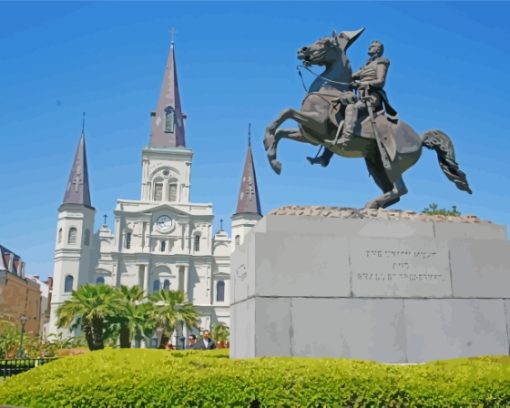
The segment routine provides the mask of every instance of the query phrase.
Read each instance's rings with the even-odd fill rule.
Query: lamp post
[[[21,328],[20,337],[20,345],[18,353],[18,358],[23,358],[24,354],[23,345],[23,339],[25,328],[25,324],[27,323],[28,319],[28,317],[23,313],[20,317]]]

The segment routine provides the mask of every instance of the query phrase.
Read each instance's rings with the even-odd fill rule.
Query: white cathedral
[[[114,232],[105,223],[94,233],[95,212],[90,196],[84,134],[81,135],[67,185],[63,201],[58,210],[57,234],[55,250],[51,312],[48,333],[67,332],[56,327],[57,309],[79,286],[90,283],[113,285],[140,286],[147,295],[162,289],[181,290],[200,312],[200,329],[208,329],[217,322],[223,322],[230,326],[230,256],[235,246],[241,244],[246,234],[262,216],[250,142],[247,151],[236,210],[232,218],[231,239],[222,228],[216,233],[212,232],[214,214],[212,204],[190,203],[190,178],[193,153],[185,144],[184,115],[181,110],[174,46],[172,42],[156,112],[151,112],[151,127],[150,144],[142,150],[141,200],[118,199],[116,206]]]

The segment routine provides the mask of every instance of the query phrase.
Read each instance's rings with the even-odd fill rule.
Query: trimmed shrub
[[[289,358],[261,358],[246,360],[230,360],[225,350],[172,352],[147,349],[109,349],[76,356],[63,358],[7,380],[0,384],[0,404],[32,407],[306,407],[501,407],[510,405],[510,357],[486,357],[457,359],[418,365],[390,365],[358,360]]]

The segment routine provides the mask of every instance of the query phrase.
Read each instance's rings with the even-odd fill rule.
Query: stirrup
[[[325,167],[325,162],[322,156],[318,156],[320,157],[307,157],[307,159],[311,165],[318,164],[319,164],[324,167]]]

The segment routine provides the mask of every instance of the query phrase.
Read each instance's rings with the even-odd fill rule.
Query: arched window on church
[[[74,280],[73,276],[69,275],[68,274],[65,278],[64,292],[68,293],[73,291],[73,284]]]
[[[169,184],[168,195],[168,201],[172,202],[177,200],[177,183],[171,183]]]
[[[68,237],[68,244],[76,244],[77,240],[77,230],[75,227],[71,227],[69,230]]]
[[[163,182],[159,182],[159,181],[154,183],[153,200],[156,201],[162,201],[163,195]]]
[[[104,284],[105,282],[105,281],[104,277],[100,276],[96,278],[96,284]]]
[[[62,242],[62,238],[63,230],[61,227],[58,231],[58,243],[60,244]]]
[[[170,290],[170,283],[169,279],[165,279],[164,282],[163,286],[163,290]]]
[[[84,245],[88,246],[90,243],[90,230],[88,229],[85,230],[84,239]]]
[[[216,287],[216,301],[218,302],[222,302],[224,301],[225,291],[225,282],[223,281],[218,281]]]
[[[132,234],[131,232],[127,232],[125,236],[125,247],[126,249],[130,249],[131,247],[131,242]]]
[[[166,250],[166,241],[162,240],[160,242],[160,252],[165,252]]]
[[[165,110],[165,132],[168,133],[174,133],[175,129],[175,111],[173,107],[172,106],[168,106]]]
[[[160,283],[159,279],[155,279],[157,280],[154,280],[153,285],[153,292],[158,292],[160,289]]]
[[[197,252],[200,250],[200,235],[198,234],[194,236],[194,251]]]
[[[240,245],[240,235],[236,235],[235,238],[235,245],[236,247]]]

